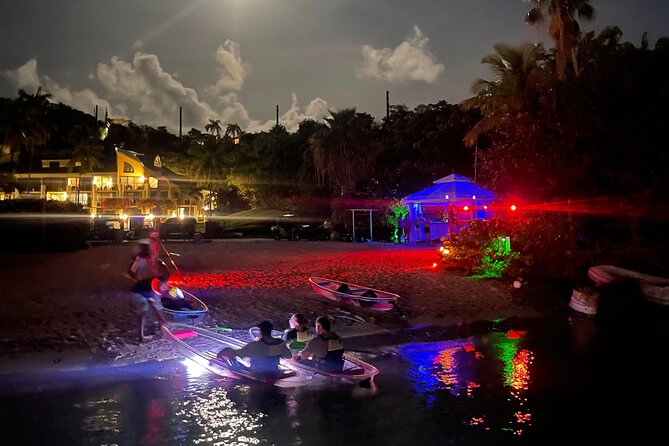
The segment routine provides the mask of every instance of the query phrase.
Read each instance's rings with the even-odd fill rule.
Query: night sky
[[[274,123],[277,104],[280,108],[280,122],[292,131],[305,118],[321,119],[330,110],[352,107],[380,118],[385,114],[385,90],[390,91],[390,104],[404,104],[410,107],[445,100],[454,104],[469,96],[471,83],[478,77],[491,78],[480,58],[493,52],[494,43],[548,42],[545,28],[528,26],[522,21],[531,4],[522,0],[120,0],[105,1],[91,0],[46,1],[42,0],[4,0],[0,17],[0,97],[15,97],[19,88],[33,93],[40,84],[55,100],[92,114],[97,103],[102,118],[106,107],[110,117],[120,117],[156,127],[163,126],[176,133],[179,125],[178,106],[184,107],[184,128],[203,128],[209,119],[220,119],[223,124],[235,122],[248,131],[266,130]],[[592,0],[597,20],[582,25],[582,29],[599,31],[610,24],[621,27],[624,40],[640,45],[642,33],[647,30],[651,48],[659,37],[669,36],[669,0]]]

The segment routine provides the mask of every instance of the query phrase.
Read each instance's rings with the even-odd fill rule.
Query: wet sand
[[[206,326],[248,328],[267,318],[280,330],[286,329],[291,312],[304,312],[312,322],[319,315],[329,315],[335,322],[335,330],[345,338],[422,325],[447,326],[475,321],[517,317],[537,317],[565,309],[570,298],[530,283],[516,290],[510,280],[472,278],[437,264],[436,245],[297,241],[258,239],[230,239],[198,243],[174,241],[165,243],[181,274],[172,267],[172,279],[205,302],[211,310],[201,323]],[[170,344],[157,333],[154,340],[143,344],[137,343],[136,320],[129,306],[131,281],[126,272],[136,244],[93,246],[83,251],[68,253],[0,256],[0,281],[3,291],[0,307],[3,322],[0,326],[0,373],[23,372],[48,368],[77,368],[100,364],[122,365],[135,362],[166,359],[176,356]],[[316,294],[309,285],[309,276],[333,278],[365,285],[399,294],[399,307],[409,315],[402,319],[397,311],[381,312],[339,305]],[[161,257],[171,266],[164,252]]]

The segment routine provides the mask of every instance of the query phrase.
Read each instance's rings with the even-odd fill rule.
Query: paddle
[[[159,238],[158,240],[165,253],[166,253],[172,265],[174,266],[175,270],[181,279],[182,275],[171,254],[166,248],[161,239]]]
[[[399,314],[401,319],[408,319],[408,314],[402,310],[400,309],[395,300],[392,300],[391,303],[393,305],[394,309],[398,311]]]

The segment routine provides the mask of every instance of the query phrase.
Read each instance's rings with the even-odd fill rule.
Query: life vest
[[[286,347],[281,339],[272,338],[273,339],[266,340],[262,339],[257,342],[261,342],[267,346],[266,357],[255,357],[251,358],[251,370],[259,372],[272,372],[277,371],[281,355],[285,352]]]
[[[341,371],[344,364],[343,353],[344,355],[344,348],[342,340],[339,336],[333,333],[329,335],[333,337],[327,338],[322,334],[318,337],[326,342],[328,350],[326,355],[321,358],[314,356],[314,363],[317,368],[329,371]]]
[[[308,341],[312,338],[312,334],[307,330],[300,331],[296,330],[292,330],[295,334],[295,338],[291,340],[288,344],[288,348],[295,350],[302,350],[306,345]]]

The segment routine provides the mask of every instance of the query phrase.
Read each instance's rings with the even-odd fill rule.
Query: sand
[[[204,301],[211,309],[201,323],[206,326],[248,328],[265,319],[272,321],[277,329],[286,329],[291,312],[303,312],[313,321],[318,315],[329,315],[335,322],[335,329],[341,336],[350,337],[426,324],[446,326],[481,320],[515,317],[540,317],[556,307],[566,307],[566,300],[526,283],[519,289],[514,288],[512,280],[476,279],[437,265],[436,245],[297,241],[258,239],[226,239],[198,243],[175,241],[165,243],[181,274],[172,266],[172,280]],[[98,245],[79,252],[48,254],[0,255],[0,283],[2,287],[0,337],[0,373],[16,373],[49,369],[71,369],[102,365],[120,366],[143,361],[168,359],[176,356],[171,344],[157,332],[153,340],[142,344],[137,342],[136,319],[129,306],[131,281],[126,272],[137,243],[129,242],[118,245]],[[308,282],[310,276],[337,278],[400,294],[399,305],[409,315],[405,320],[395,311],[384,313],[338,305],[321,297],[312,290]],[[169,259],[163,251],[162,258],[169,263]]]

